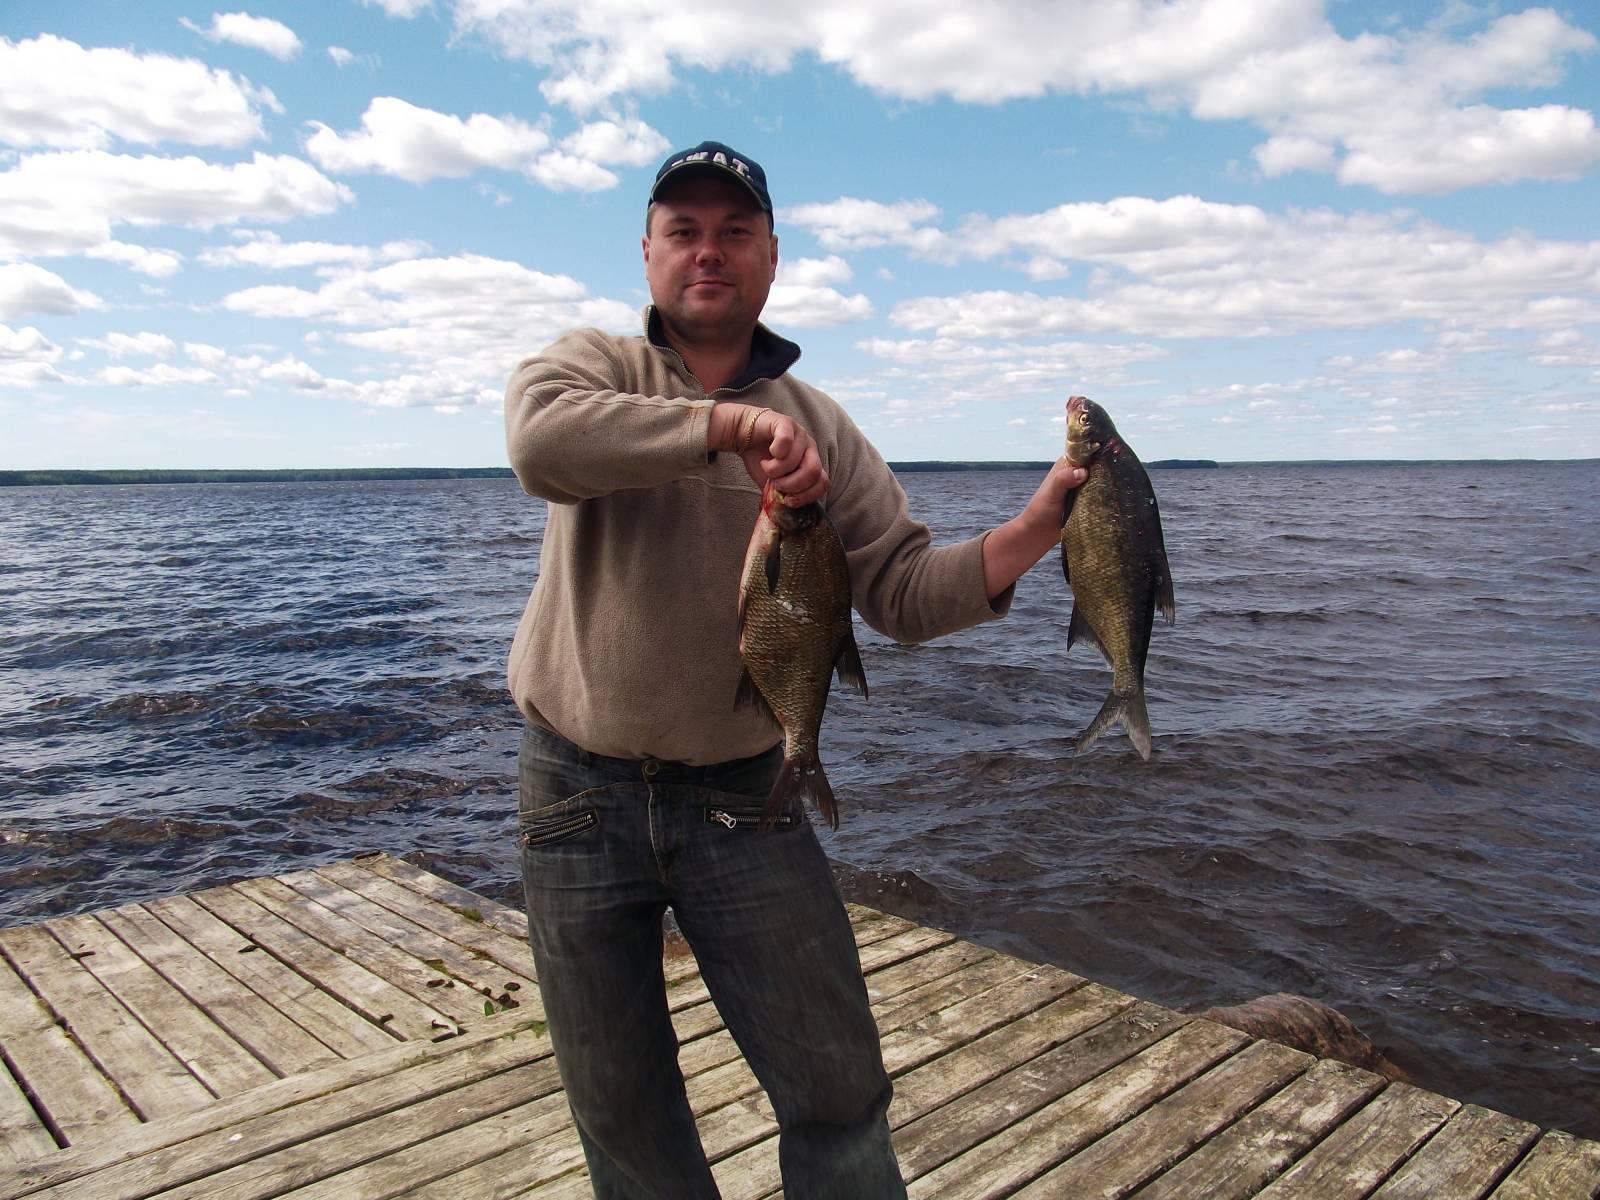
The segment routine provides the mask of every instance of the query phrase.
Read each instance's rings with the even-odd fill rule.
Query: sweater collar
[[[758,321],[753,331],[750,361],[745,371],[721,390],[738,391],[758,381],[779,378],[791,368],[802,354],[798,345],[776,334]],[[646,338],[651,345],[661,350],[676,354],[665,336],[660,314],[654,305],[646,305],[644,312]]]

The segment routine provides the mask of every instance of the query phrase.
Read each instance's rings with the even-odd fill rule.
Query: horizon
[[[900,38],[900,10],[778,5],[728,22],[705,0],[660,14],[613,0],[366,0],[313,10],[280,0],[225,12],[154,2],[112,9],[13,0],[0,28],[0,471],[417,469],[503,463],[503,389],[517,360],[580,324],[636,333],[646,293],[637,245],[650,181],[668,151],[717,138],[762,163],[775,201],[781,265],[763,320],[803,348],[795,373],[837,399],[890,462],[1051,461],[1061,450],[1066,396],[1080,391],[1103,403],[1144,459],[1201,458],[1227,463],[1582,461],[1600,456],[1600,128],[1600,17],[1577,9],[1293,0],[1249,7],[1222,0],[928,6],[917,38]]]

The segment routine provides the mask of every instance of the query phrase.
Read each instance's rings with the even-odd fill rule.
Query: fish
[[[1156,495],[1141,461],[1120,436],[1106,410],[1084,396],[1072,396],[1067,403],[1066,458],[1071,464],[1088,468],[1087,481],[1067,494],[1060,536],[1063,570],[1074,597],[1066,645],[1082,641],[1098,648],[1113,672],[1112,687],[1098,714],[1076,739],[1075,754],[1081,754],[1119,721],[1142,759],[1150,759],[1151,739],[1143,677],[1156,610],[1171,624],[1176,620],[1175,601]]]
[[[760,829],[768,829],[779,816],[809,799],[832,828],[838,828],[838,805],[818,755],[820,729],[833,673],[867,697],[868,688],[852,625],[852,595],[845,552],[837,529],[820,504],[790,507],[770,480],[763,489],[760,508],[745,557],[738,600],[739,654],[743,664],[734,701],[765,713],[784,731],[784,761],[763,810]]]

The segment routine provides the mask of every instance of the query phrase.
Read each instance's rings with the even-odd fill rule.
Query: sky
[[[503,467],[503,389],[517,362],[579,325],[635,334],[647,299],[639,242],[649,184],[668,152],[716,138],[764,165],[774,199],[781,265],[763,320],[803,348],[796,374],[834,396],[890,460],[1050,459],[1062,453],[1065,399],[1079,391],[1101,402],[1139,456],[1244,460],[1600,457],[1600,8],[1336,0],[680,0],[329,0],[319,5],[4,0],[0,7],[0,468]]]

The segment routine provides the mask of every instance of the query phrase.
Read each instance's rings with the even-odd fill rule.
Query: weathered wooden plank
[[[1462,1107],[1401,1168],[1372,1195],[1372,1200],[1482,1200],[1538,1137],[1539,1130],[1532,1124],[1472,1104]]]
[[[214,1096],[234,1094],[269,1082],[279,1076],[165,979],[92,914],[57,919],[48,926],[73,956]]]
[[[538,989],[531,977],[510,970],[484,955],[473,953],[311,870],[282,875],[276,881],[376,940],[377,945],[391,947],[411,963],[422,964],[428,992],[420,997],[431,1003],[444,994],[462,1000],[462,1020],[481,1016],[484,998],[494,998],[504,1007],[530,1006],[530,1011],[542,1019],[544,1014]],[[320,921],[317,926],[336,938],[342,926]],[[502,1003],[509,996],[512,1005]],[[389,974],[398,985],[401,980]],[[297,906],[293,911],[307,911]]]
[[[1600,1195],[1600,1142],[1578,1139],[1562,1131],[1546,1132],[1491,1195],[1493,1200],[1591,1200]]]
[[[508,1200],[516,1200],[517,1196],[536,1197],[540,1200],[592,1200],[594,1192],[586,1169],[563,1177],[537,1189],[509,1195]],[[437,1196],[430,1196],[427,1200],[451,1200],[448,1196],[441,1194]]]
[[[1136,1002],[1130,996],[1093,984],[1085,984],[1060,998],[997,1029],[978,1036],[931,1061],[895,1077],[895,1095],[889,1113],[891,1125],[897,1129],[1061,1045],[1128,1009]]]
[[[1236,1050],[1247,1039],[1236,1031],[1198,1020],[1181,1026],[1167,1037],[942,1166],[912,1182],[910,1196],[955,1200],[988,1200],[1009,1195]]]
[[[871,973],[907,960],[955,941],[954,935],[945,931],[924,927],[913,928],[859,948],[861,967],[864,972]]]
[[[100,921],[184,996],[187,1001],[203,1011],[278,1076],[315,1068],[338,1060],[339,1055],[305,1031],[140,905],[135,904],[96,914]]]
[[[543,1200],[556,1196],[570,1197],[574,1200],[594,1200],[578,1137],[569,1124],[553,1133],[541,1132],[535,1141],[515,1147],[405,1193],[409,1200],[511,1200],[516,1197],[536,1196]]]
[[[187,896],[145,902],[143,907],[241,985],[343,1059],[388,1048],[397,1040],[395,1035],[362,1017],[358,1012],[261,948],[249,938]]]
[[[26,1161],[56,1152],[57,1143],[0,1056],[0,1163]],[[0,1040],[0,1050],[6,1044]]]
[[[965,1093],[959,1104],[946,1104],[913,1119],[895,1133],[895,1143],[903,1172],[909,1180],[926,1175],[1102,1075],[1185,1024],[1190,1018],[1144,1002],[1136,1002],[1070,1036],[1058,1045]],[[915,1081],[907,1079],[906,1090],[914,1095]],[[1104,1003],[1096,1004],[1091,1016],[1100,1013]]]
[[[547,1036],[525,1028],[510,1037],[515,1025],[505,1024],[475,1037],[403,1045],[371,1057],[386,1060],[386,1069],[371,1073],[366,1062],[342,1063],[224,1100],[188,1118],[149,1127],[160,1145],[133,1156],[85,1155],[65,1171],[46,1167],[8,1195],[77,1200],[115,1200],[156,1195],[228,1196],[235,1200],[234,1183],[245,1193],[282,1167],[297,1172],[295,1148],[368,1122],[365,1145],[376,1148],[387,1114],[404,1123],[412,1107],[488,1081],[484,1092],[515,1086],[555,1088],[559,1084]],[[290,1150],[258,1176],[248,1169],[250,1164]],[[216,1176],[240,1168],[224,1187],[215,1183]],[[173,1141],[173,1130],[194,1131]],[[320,1167],[308,1166],[309,1178],[317,1178]],[[515,1022],[515,1012],[496,1021]],[[219,1125],[219,1112],[230,1118]]]
[[[1327,1137],[1292,1168],[1260,1193],[1262,1200],[1338,1200],[1365,1197],[1459,1108],[1459,1102],[1401,1083],[1392,1084]]]
[[[56,1016],[34,995],[4,957],[0,955],[0,1011],[5,1013],[7,1026],[3,1044],[6,1062],[36,1102],[41,1116],[64,1142],[74,1144],[116,1129],[139,1125],[140,1119],[106,1077],[56,1022]]]
[[[382,853],[369,856],[359,856],[352,861],[356,866],[406,887],[418,894],[445,906],[467,919],[484,924],[518,940],[526,941],[528,934],[526,916],[520,910],[501,905],[398,858]]]
[[[1271,1042],[1254,1042],[1013,1194],[1017,1200],[1046,1200],[1065,1196],[1119,1200],[1299,1074],[1315,1060],[1310,1056]]]
[[[187,1068],[129,1012],[127,1008],[50,934],[46,925],[0,929],[0,946],[18,974],[23,976],[141,1118],[146,1120],[178,1114],[211,1102],[213,1096]]]
[[[289,1200],[389,1200],[393,1197],[426,1194],[428,1184],[444,1180],[451,1200],[511,1194],[512,1181],[503,1174],[512,1164],[505,1160],[487,1172],[476,1168],[503,1155],[517,1158],[516,1186],[525,1187],[558,1177],[582,1162],[582,1151],[563,1095],[557,1091],[447,1129],[429,1128],[425,1137],[386,1154],[328,1176],[312,1184],[275,1193]],[[392,1138],[387,1122],[382,1132]]]
[[[525,979],[536,979],[535,965],[526,938],[512,936],[482,921],[471,921],[453,909],[421,896],[408,888],[347,861],[317,868],[317,873],[410,921]]]
[[[903,1074],[921,1064],[943,1058],[948,1052],[1041,1009],[1081,984],[1077,977],[1061,972],[1037,970],[1008,979],[998,986],[955,1001],[934,983],[917,989],[918,1004],[912,1004],[897,996],[893,1009],[877,1014],[885,1068],[893,1075]],[[770,1145],[751,1145],[718,1166],[717,1179],[724,1196],[759,1196],[778,1187],[776,1150]],[[690,1092],[698,1113],[708,1113],[711,1105],[701,1088]],[[775,1121],[764,1126],[746,1125],[746,1133],[765,1138],[776,1132]],[[984,960],[966,970],[977,976],[996,965],[993,960]],[[731,1148],[724,1136],[718,1146],[723,1153]]]
[[[196,893],[193,899],[285,964],[292,965],[369,1021],[396,1037],[408,1040],[455,1034],[460,1029],[453,1019],[401,990],[385,978],[352,961],[231,887],[216,887]]]
[[[462,1023],[483,1017],[484,998],[463,988],[436,986],[444,977],[440,971],[342,916],[331,911],[272,877],[234,883],[235,890],[344,960],[370,972],[446,1021]]]
[[[544,1097],[559,1098],[560,1081],[553,1059],[546,1054],[531,1063],[516,1059],[447,1088],[414,1093],[409,1072],[392,1079],[393,1090],[414,1096],[409,1102],[352,1120],[348,1106],[320,1100],[279,1114],[270,1122],[257,1121],[234,1127],[228,1138],[226,1165],[212,1147],[194,1147],[188,1155],[190,1181],[162,1191],[163,1200],[265,1200],[306,1190],[314,1195],[368,1198],[364,1189],[340,1177],[384,1179],[384,1173],[362,1170],[382,1158],[429,1142],[434,1156],[447,1157],[447,1146],[463,1127]],[[300,1131],[293,1141],[283,1139],[288,1127]],[[405,1160],[415,1164],[420,1156],[412,1153]],[[470,1055],[453,1059],[458,1064],[471,1060]],[[492,1057],[486,1053],[479,1055],[480,1065]]]
[[[1243,1200],[1254,1195],[1308,1148],[1387,1083],[1381,1076],[1330,1059],[1317,1062],[1302,1076],[1231,1127],[1216,1136],[1134,1194],[1137,1200]]]
[[[456,1038],[437,1043],[388,1041],[384,1050],[275,1081],[240,1096],[220,1099],[207,1108],[152,1124],[139,1125],[58,1152],[49,1159],[19,1168],[0,1167],[0,1197],[25,1196],[60,1185],[253,1119],[264,1118],[308,1101],[367,1084],[394,1091],[393,1079],[405,1075],[411,1087],[431,1079],[427,1074],[405,1074],[428,1067],[429,1063],[447,1064],[451,1056],[473,1052],[484,1043],[505,1043],[514,1050],[520,1041],[532,1060],[549,1051],[542,1024],[512,1011]],[[470,1078],[471,1070],[459,1070],[457,1075]],[[528,1039],[543,1039],[536,1046]],[[433,1069],[451,1071],[447,1065]]]
[[[869,1000],[875,1007],[897,995],[944,979],[958,971],[982,962],[1003,957],[996,952],[969,943],[956,941],[936,948],[916,958],[879,969],[866,977]],[[1018,975],[1030,965],[1012,960],[1017,963]]]
[[[1001,987],[937,1008],[921,1018],[885,1032],[880,1028],[882,1051],[885,1063],[891,1074],[899,1074],[1042,1007],[1082,984],[1082,979],[1063,972],[1041,971],[1019,976]]]

